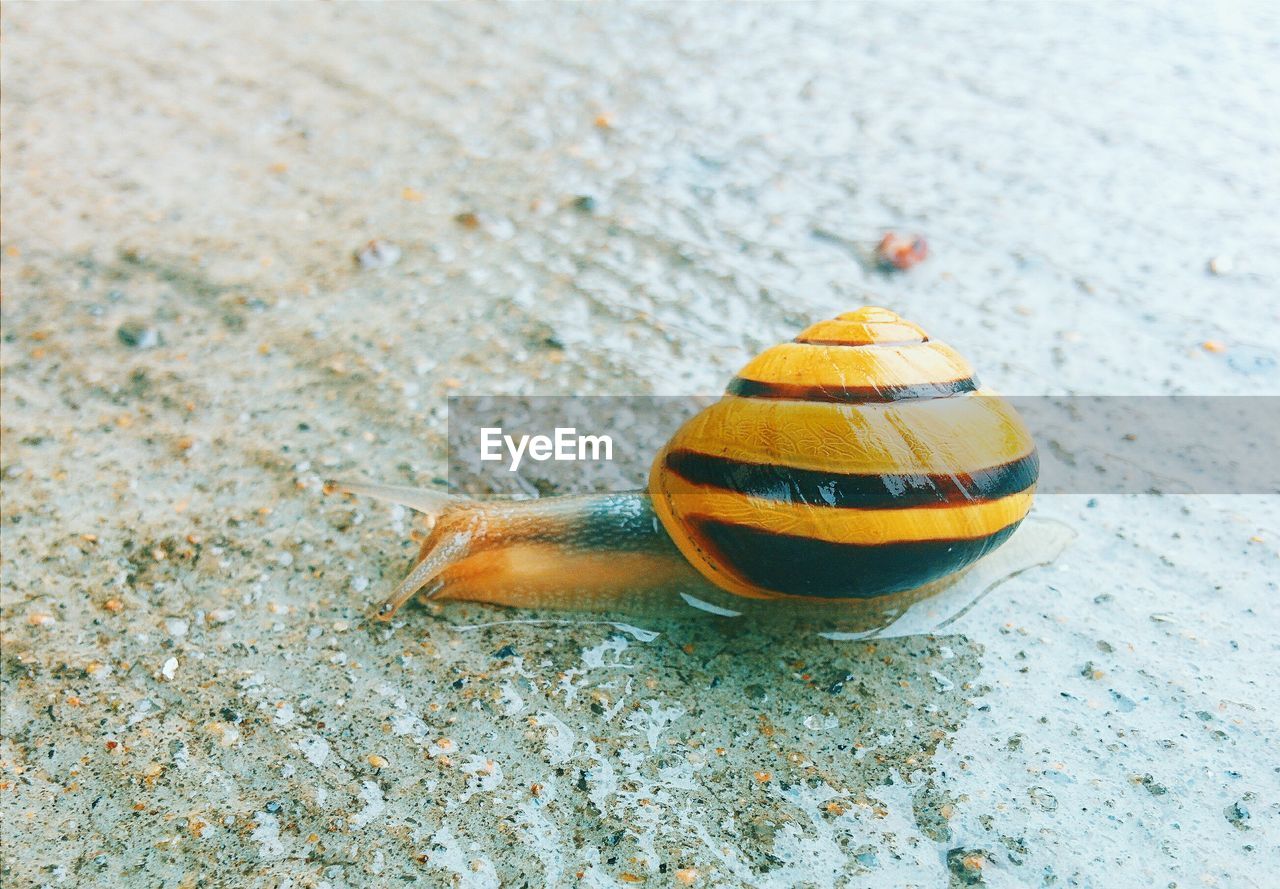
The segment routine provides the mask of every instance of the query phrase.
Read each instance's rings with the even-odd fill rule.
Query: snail
[[[426,514],[432,525],[415,566],[380,607],[377,615],[387,620],[414,595],[511,605],[599,610],[673,590],[686,594],[686,600],[769,604],[800,602],[821,608],[918,598],[941,588],[1011,536],[1030,510],[1039,468],[1034,440],[1010,404],[979,385],[971,367],[957,352],[886,308],[865,307],[810,326],[792,341],[769,348],[741,369],[721,398],[687,421],[656,454],[645,490],[520,501],[476,501],[432,491],[350,482],[330,482],[334,489],[396,502]]]

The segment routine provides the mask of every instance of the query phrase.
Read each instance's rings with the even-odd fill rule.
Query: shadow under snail
[[[810,326],[792,341],[772,347],[748,363],[730,383],[723,397],[686,422],[655,456],[646,490],[518,501],[474,501],[434,491],[333,481],[334,489],[395,502],[420,511],[433,523],[414,567],[381,606],[377,616],[387,619],[414,594],[518,606],[604,610],[670,592],[721,602],[802,602],[825,609],[930,595],[1009,538],[1030,510],[1039,469],[1034,441],[1011,405],[982,387],[961,355],[885,308],[865,307]]]

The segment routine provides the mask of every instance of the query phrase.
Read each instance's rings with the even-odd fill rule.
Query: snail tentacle
[[[411,571],[378,607],[375,616],[381,620],[389,620],[403,604],[430,584],[434,584],[423,597],[430,598],[444,588],[445,582],[440,576],[443,571],[465,558],[470,552],[472,540],[471,534],[465,530],[452,530],[445,534],[431,536],[423,547],[423,555]]]
[[[436,490],[387,485],[353,480],[328,480],[324,482],[326,491],[333,491],[355,495],[360,495],[410,508],[433,519],[437,518],[451,505],[457,502],[459,498]]]

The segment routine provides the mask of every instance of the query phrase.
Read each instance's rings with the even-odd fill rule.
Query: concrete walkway
[[[41,5],[9,1],[3,9],[3,618],[0,808],[5,886],[943,886],[1271,886],[1280,855],[1278,590],[1280,505],[1275,497],[1042,497],[1036,511],[1077,534],[1061,558],[1004,583],[947,633],[852,643],[637,618],[622,624],[466,605],[410,606],[391,627],[361,623],[414,553],[404,510],[322,496],[321,478],[346,474],[424,486],[445,472],[445,398],[452,393],[714,393],[748,357],[812,321],[869,301],[889,305],[970,356],[989,385],[1014,394],[1280,394],[1277,211],[1280,201],[1280,19],[1265,5],[894,4],[798,5]],[[926,234],[932,258],[901,276],[870,269],[865,253],[888,228]],[[398,247],[398,263],[363,269],[351,257],[372,238]]]

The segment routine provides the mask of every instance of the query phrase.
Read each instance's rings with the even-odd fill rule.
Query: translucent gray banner
[[[1039,494],[1280,494],[1280,396],[1047,396],[1005,398],[1019,413],[1036,442],[1040,460]],[[685,421],[721,396],[684,397],[632,396],[456,396],[449,399],[449,488],[457,494],[532,497],[595,491],[618,491],[643,487],[656,452]],[[893,409],[893,403],[857,409]]]

